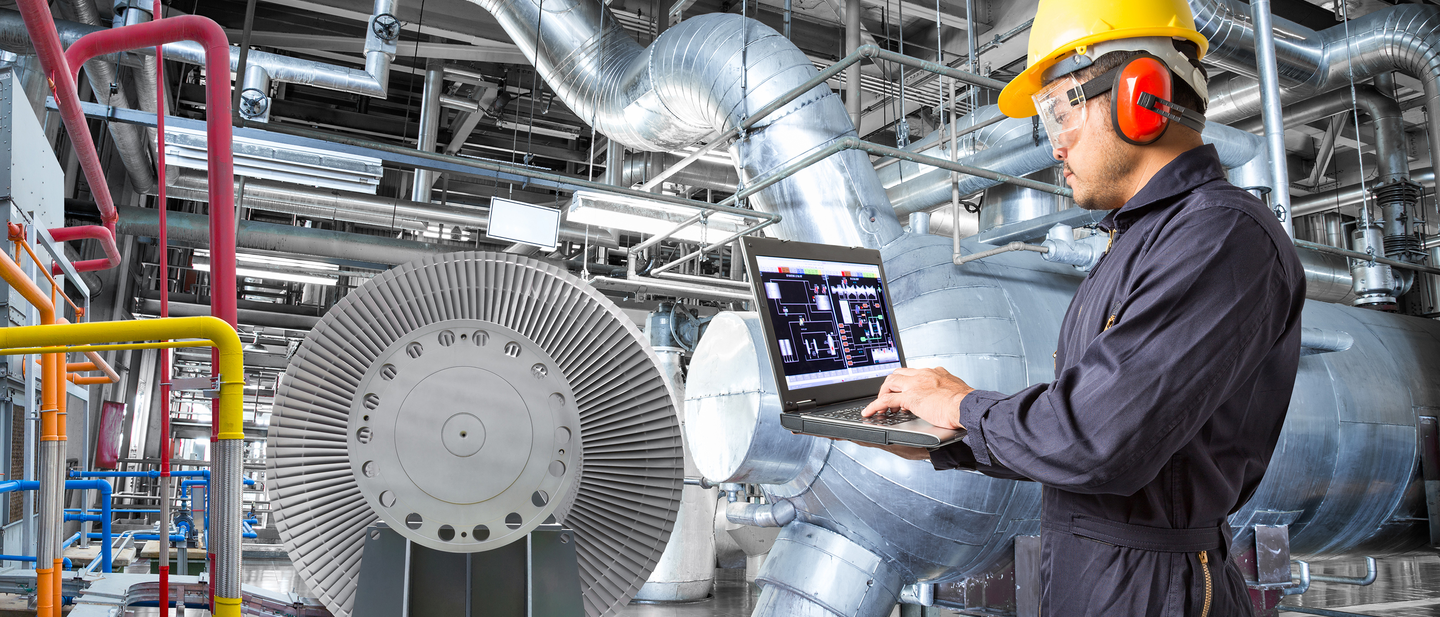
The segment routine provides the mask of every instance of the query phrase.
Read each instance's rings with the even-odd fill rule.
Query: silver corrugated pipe
[[[1374,129],[1375,139],[1374,147],[1377,153],[1376,170],[1379,174],[1374,183],[1381,184],[1410,180],[1410,174],[1406,152],[1402,110],[1396,101],[1369,84],[1356,85],[1354,104],[1369,117]],[[1283,112],[1288,123],[1305,124],[1352,109],[1352,100],[1347,86],[1326,95],[1309,98],[1286,107]],[[1252,132],[1263,130],[1263,124],[1260,118],[1252,118],[1232,124],[1235,128]]]
[[[140,109],[152,114],[157,112],[156,96],[158,76],[157,60],[153,55],[142,57],[139,67],[133,67],[134,85]],[[134,25],[152,20],[151,9],[143,5],[142,0],[121,0],[116,7],[116,21],[123,17],[123,25]],[[148,152],[156,152],[158,135],[155,129],[146,127],[145,131],[148,138]],[[169,109],[167,104],[167,114]]]
[[[1274,18],[1278,75],[1283,88],[1282,100],[1294,101],[1349,85],[1351,77],[1358,82],[1395,70],[1422,81],[1432,158],[1440,160],[1440,33],[1440,7],[1406,4],[1387,8],[1351,20],[1348,25],[1342,24],[1317,32],[1280,18]],[[1236,0],[1189,0],[1198,30],[1212,43],[1206,60],[1232,71],[1254,77],[1254,30],[1245,8]],[[1247,78],[1235,78],[1210,84],[1209,119],[1226,124],[1260,112],[1259,85]]]
[[[366,45],[366,69],[362,70],[316,62],[254,50],[247,55],[247,66],[260,66],[270,74],[272,81],[303,84],[326,89],[380,98],[386,97],[390,63],[395,54],[394,42],[385,40],[374,30],[375,16],[394,13],[396,0],[375,0],[375,11],[367,28]],[[13,10],[0,10],[0,48],[19,54],[34,54],[33,48],[19,13]],[[165,44],[164,51],[166,59],[204,66],[204,49],[199,43],[183,41]],[[67,47],[83,36],[103,28],[56,19],[56,26],[63,46]],[[231,45],[231,71],[238,70],[239,48]],[[153,48],[143,48],[132,53],[144,55],[153,54]],[[117,60],[113,55],[96,58],[112,64]]]
[[[707,14],[688,19],[666,30],[649,48],[641,48],[595,0],[472,0],[492,13],[564,103],[603,134],[632,148],[671,152],[734,128],[749,114],[817,74],[813,64],[793,43],[761,23],[732,14]],[[765,189],[751,200],[756,209],[780,214],[784,219],[772,229],[782,238],[845,245],[881,246],[903,233],[866,154],[853,150],[839,153]],[[842,137],[856,134],[839,98],[822,84],[774,113],[730,147],[744,181],[751,182]]]
[[[141,127],[134,125],[109,121],[108,128],[134,190],[142,193],[153,189],[156,181],[149,152]],[[114,65],[105,59],[97,58],[84,63],[85,73],[98,102],[116,108],[134,109],[125,90],[119,82]],[[81,23],[97,27],[101,24],[95,7],[91,0],[67,0],[68,7]]]
[[[61,466],[59,441],[41,441],[39,451],[40,463],[36,478],[40,480],[36,570],[53,568],[55,559],[59,558],[60,537],[63,514],[62,498],[63,492],[63,480],[57,484],[58,470]]]
[[[240,199],[245,207],[385,227],[390,226],[413,230],[425,230],[428,222],[483,230],[488,228],[488,208],[474,207],[443,206],[355,193],[349,193],[256,179],[247,179]],[[167,187],[173,189],[169,196],[195,201],[208,201],[208,181],[205,172],[172,167],[167,169]],[[618,249],[615,237],[607,231],[569,223],[561,223],[560,239]]]
[[[240,564],[241,560],[242,513],[243,439],[221,439],[214,442],[214,471],[210,479],[209,496],[211,513],[210,519],[215,527],[209,536],[216,545],[207,548],[214,557],[215,597],[241,598]]]

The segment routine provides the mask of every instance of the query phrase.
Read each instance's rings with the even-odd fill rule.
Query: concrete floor
[[[1375,617],[1440,617],[1440,553],[1432,552],[1416,553],[1379,560],[1379,573],[1376,583],[1367,587],[1319,583],[1313,583],[1310,591],[1302,596],[1287,598],[1285,605],[1317,608]],[[716,589],[711,598],[689,604],[633,604],[619,611],[619,617],[749,617],[759,595],[758,589],[745,581],[743,569],[717,570]],[[293,566],[285,560],[246,560],[243,570],[243,583],[281,592],[303,591],[303,584],[297,579]],[[1363,558],[1312,563],[1312,573],[1338,576],[1361,576],[1364,572]],[[159,615],[158,609],[131,609],[126,617],[154,617]],[[148,571],[148,563],[137,562],[131,566],[132,571]],[[205,612],[191,609],[185,617],[201,617]],[[964,614],[946,610],[941,615]],[[1281,615],[1300,615],[1293,611]]]

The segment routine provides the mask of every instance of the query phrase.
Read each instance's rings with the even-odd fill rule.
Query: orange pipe
[[[23,226],[15,223],[8,223],[8,236],[17,246],[16,256],[18,261],[18,248],[23,248],[46,278],[52,284],[52,292],[58,285],[52,274],[43,265],[31,246],[26,240]],[[75,311],[77,318],[84,318],[84,309],[80,307],[66,295],[62,291],[60,295],[65,301]]]

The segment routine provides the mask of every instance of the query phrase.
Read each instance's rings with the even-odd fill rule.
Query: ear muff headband
[[[1136,145],[1148,145],[1163,136],[1171,121],[1178,122],[1198,132],[1203,132],[1205,121],[1204,114],[1177,105],[1170,100],[1173,95],[1173,77],[1166,63],[1151,54],[1140,54],[1126,63],[1088,81],[1069,94],[1072,100],[1084,101],[1114,90],[1111,100],[1112,125],[1119,136],[1128,143]]]

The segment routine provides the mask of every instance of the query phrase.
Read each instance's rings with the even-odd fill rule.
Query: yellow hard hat
[[[1186,0],[1039,0],[1036,16],[1030,30],[1027,68],[1004,88],[998,97],[998,106],[1007,116],[1021,118],[1037,114],[1031,97],[1043,86],[1043,72],[1073,52],[1084,53],[1087,48],[1098,43],[1145,37],[1169,37],[1186,39],[1198,46],[1198,59],[1208,50],[1208,41],[1195,28],[1193,15]]]

